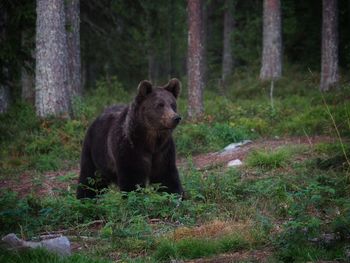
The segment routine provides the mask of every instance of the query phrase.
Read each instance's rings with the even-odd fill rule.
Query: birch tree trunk
[[[281,77],[282,71],[282,43],[281,20],[281,9],[280,0],[264,0],[263,7],[263,42],[262,65],[260,75],[260,80],[273,80],[277,79]]]
[[[80,44],[80,7],[79,0],[66,0],[66,10],[65,8],[66,14],[67,41],[68,53],[68,87],[72,96],[80,96],[82,93],[82,86],[81,67]]]
[[[232,43],[232,35],[234,28],[233,11],[234,13],[233,6],[233,1],[231,0],[225,0],[224,19],[223,40],[223,45],[222,66],[222,81],[225,86],[227,78],[227,77],[231,75],[233,70],[233,64]]]
[[[36,111],[38,116],[43,117],[51,115],[57,116],[63,114],[69,114],[70,106],[70,99],[67,84],[67,43],[65,23],[64,0],[37,0],[36,42]]]
[[[323,0],[323,10],[322,27],[322,31],[321,70],[321,74],[320,91],[327,91],[336,86],[339,80],[338,53],[338,0]]]
[[[202,0],[188,0],[188,21],[189,25],[188,34],[188,61],[187,65],[188,77],[188,114],[190,118],[196,118],[203,114],[203,90],[204,86],[203,61],[203,55],[204,51],[202,37],[203,39],[202,12]]]

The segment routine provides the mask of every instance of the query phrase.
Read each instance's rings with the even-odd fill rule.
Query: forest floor
[[[289,147],[302,146],[311,149],[315,145],[321,143],[333,143],[336,139],[326,136],[299,137],[289,137],[270,139],[261,139],[250,142],[231,151],[226,152],[222,151],[200,154],[192,157],[191,164],[184,158],[180,158],[177,162],[180,169],[188,169],[189,165],[193,165],[195,169],[202,172],[219,167],[226,169],[227,163],[232,160],[239,159],[244,165],[249,154],[254,151],[273,151],[285,147]],[[77,183],[77,177],[79,173],[79,167],[75,167],[67,170],[61,170],[48,172],[38,175],[30,171],[24,172],[19,176],[15,178],[7,178],[0,182],[0,190],[7,189],[17,193],[22,198],[30,194],[37,197],[51,196],[55,196],[62,190],[69,190],[72,185]],[[273,252],[273,248],[267,245],[266,247],[247,250],[242,250],[231,253],[223,253],[219,254],[214,257],[204,257],[191,260],[181,261],[173,261],[175,262],[207,263],[222,262],[268,262],[269,258]],[[190,230],[190,235],[203,235],[198,233],[216,232],[208,235],[224,235],[219,231],[224,231],[228,226],[226,221],[214,221],[212,222],[204,222],[203,225],[198,225]],[[89,249],[95,240],[83,236],[72,241],[72,250],[76,252],[81,252]],[[105,223],[103,220],[97,220],[88,226],[90,232],[97,232],[101,230]],[[48,233],[51,235],[62,234],[76,236],[79,231],[76,229],[63,229]],[[120,254],[110,253],[108,257],[116,261],[120,260]],[[299,155],[295,161],[305,161],[309,156]],[[183,230],[179,227],[179,232],[174,231],[175,235],[181,235]],[[262,178],[250,174],[252,180]],[[155,219],[151,224],[164,223]],[[184,235],[189,236],[189,232]],[[338,261],[328,261],[332,263]]]
[[[132,96],[119,85],[114,85],[104,93],[104,87],[91,90],[74,108],[75,117],[71,119],[52,118],[43,120],[36,117],[34,106],[20,103],[14,106],[8,114],[0,115],[0,233],[2,237],[11,232],[29,241],[45,235],[66,235],[71,241],[74,255],[63,262],[56,258],[54,262],[84,263],[129,262],[291,262],[350,261],[350,113],[349,100],[350,88],[347,81],[339,92],[323,94],[314,87],[320,76],[311,76],[291,70],[289,77],[283,78],[277,84],[274,109],[268,99],[269,84],[258,82],[250,71],[238,73],[226,96],[218,95],[216,87],[206,89],[204,100],[206,111],[202,118],[195,121],[185,119],[174,132],[174,139],[178,156],[178,165],[186,195],[184,199],[159,191],[159,186],[155,185],[124,194],[114,187],[100,193],[99,198],[81,201],[76,199],[75,194],[79,172],[79,156],[86,129],[106,105],[129,102]],[[0,246],[0,259],[13,263],[31,262],[41,263],[48,255],[41,251],[30,253],[27,258],[2,251]],[[180,113],[188,112],[186,97],[180,97],[178,104]],[[223,150],[228,144],[251,141],[231,151]],[[234,167],[228,167],[228,163],[235,160],[244,164]]]
[[[231,151],[225,152],[220,151],[201,154],[192,157],[193,164],[197,170],[208,170],[214,167],[222,166],[232,160],[238,159],[244,163],[247,156],[250,152],[258,150],[270,151],[283,146],[298,145],[312,146],[318,143],[329,143],[337,141],[329,136],[314,136],[310,137],[302,136],[297,137],[288,137],[272,139],[260,139],[256,141],[252,141]],[[13,176],[0,181],[0,189],[9,189],[17,193],[21,198],[30,194],[37,196],[55,195],[59,189],[66,189],[70,187],[70,185],[77,183],[77,177],[80,171],[79,166],[66,170],[51,171],[38,175],[33,171],[27,171],[18,176],[14,177]],[[177,162],[178,168],[185,167],[189,164],[185,158],[178,158]]]

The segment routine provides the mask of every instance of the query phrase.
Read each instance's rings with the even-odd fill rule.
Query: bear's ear
[[[144,80],[140,82],[138,86],[138,92],[137,97],[141,99],[145,97],[149,94],[152,93],[153,87],[151,82],[147,80]]]
[[[168,84],[163,87],[165,89],[173,94],[175,98],[178,98],[179,95],[181,90],[181,83],[178,79],[174,78],[170,80]]]

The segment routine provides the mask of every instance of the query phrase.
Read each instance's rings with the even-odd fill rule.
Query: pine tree
[[[38,116],[43,117],[50,115],[54,115],[69,114],[70,106],[69,94],[67,82],[67,43],[65,23],[64,0],[37,0],[37,12],[36,35],[36,111]]]
[[[188,0],[188,21],[189,25],[188,32],[188,60],[187,64],[188,78],[188,114],[190,118],[196,118],[200,116],[203,112],[203,87],[204,89],[203,56],[204,51],[203,44],[203,40],[202,9],[202,0]]]
[[[233,11],[233,1],[231,0],[225,0],[224,19],[223,40],[223,46],[222,67],[222,79],[224,86],[226,83],[227,78],[231,73],[232,75],[233,68],[233,64],[232,43],[232,36],[234,28]]]
[[[8,110],[10,103],[10,89],[7,83],[8,73],[8,69],[5,64],[1,63],[0,65],[2,66],[0,69],[0,113],[4,113]],[[0,9],[0,41],[5,41],[6,39],[6,24],[8,17],[6,12],[4,9]]]
[[[28,59],[24,61],[22,66],[21,69],[21,94],[22,100],[33,104],[34,106],[35,98],[35,87],[34,66],[34,62],[33,58],[35,57],[33,48],[32,48],[29,56]],[[23,30],[21,34],[22,42],[21,41],[22,49],[24,49],[28,46],[33,46],[32,39],[30,34],[27,30]]]
[[[336,85],[339,79],[338,56],[338,0],[323,0],[323,4],[322,33],[322,41],[321,76],[320,91],[327,91]]]
[[[80,45],[80,7],[79,0],[65,0],[66,6],[65,11],[66,17],[67,38],[68,58],[68,85],[70,92],[72,96],[79,96],[82,94],[81,73]]]
[[[265,80],[273,80],[277,79],[281,77],[282,71],[282,43],[281,20],[281,9],[280,0],[264,0],[263,7],[263,46],[262,61],[262,65],[260,73],[260,79]]]

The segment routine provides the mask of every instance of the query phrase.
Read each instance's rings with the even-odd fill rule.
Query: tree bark
[[[203,90],[204,86],[203,61],[203,39],[202,12],[202,0],[188,0],[188,21],[189,25],[188,34],[188,61],[187,65],[188,77],[188,114],[190,118],[197,118],[203,114]]]
[[[22,67],[21,72],[21,82],[22,90],[21,94],[22,100],[30,103],[34,105],[35,99],[35,89],[34,91],[35,82],[34,77],[31,71],[24,67]]]
[[[174,5],[172,0],[168,0],[167,5],[168,9],[167,26],[167,75],[168,79],[171,79],[172,77],[173,68],[172,64],[173,64],[172,58],[173,50],[172,43],[172,39],[174,20],[174,14],[173,16],[174,9]]]
[[[7,112],[10,105],[10,91],[9,86],[5,84],[1,84],[0,87],[0,113],[5,113]]]
[[[338,53],[338,0],[323,0],[322,38],[321,63],[321,74],[320,91],[327,91],[336,86],[339,80]]]
[[[264,0],[263,7],[263,42],[262,65],[260,75],[260,80],[274,80],[280,78],[282,73],[282,43],[281,20],[281,9],[280,0]]]
[[[79,0],[66,0],[66,9],[65,7],[66,15],[67,40],[68,54],[68,86],[72,96],[80,96],[82,93],[82,86],[81,67],[80,44],[80,7]]]
[[[67,85],[67,43],[65,23],[64,0],[37,0],[36,44],[36,111],[38,116],[45,117],[52,115],[57,116],[63,114],[69,114],[70,108],[70,102],[69,93]]]
[[[202,64],[203,70],[202,68],[203,80],[203,86],[205,86],[208,80],[208,70],[207,59],[208,53],[207,55],[208,37],[208,32],[207,30],[209,21],[208,20],[209,16],[208,11],[209,5],[205,2],[207,1],[203,1],[202,6],[202,42],[203,51],[202,54]]]
[[[35,101],[35,85],[34,72],[33,74],[34,68],[34,62],[33,60],[35,56],[34,54],[34,50],[32,50],[31,55],[31,56],[28,61],[24,61],[25,66],[23,65],[21,69],[21,94],[22,100],[30,103],[34,105]],[[24,48],[27,46],[32,46],[29,40],[28,32],[26,30],[22,31],[22,47]]]
[[[157,81],[156,64],[156,58],[155,51],[151,48],[149,48],[148,51],[148,79],[155,85]]]
[[[0,69],[1,70],[0,75],[0,113],[4,113],[7,112],[10,105],[10,88],[8,84],[7,85],[8,77],[8,69],[5,63],[7,62],[5,62]],[[0,41],[6,41],[6,32],[7,14],[5,10],[4,9],[0,9]]]
[[[225,0],[224,19],[223,40],[223,45],[222,66],[222,81],[225,86],[227,79],[227,77],[231,75],[233,71],[233,64],[232,43],[232,35],[234,28],[233,11],[234,13],[233,6],[233,1],[231,0]]]

